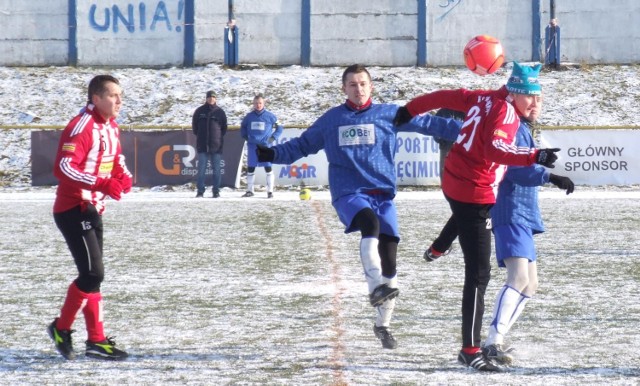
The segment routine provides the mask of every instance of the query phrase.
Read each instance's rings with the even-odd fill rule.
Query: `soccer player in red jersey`
[[[94,358],[118,360],[126,358],[128,353],[116,348],[113,339],[106,337],[103,328],[102,301],[100,286],[104,277],[103,254],[103,230],[102,215],[105,209],[104,200],[108,197],[119,201],[122,194],[129,192],[132,186],[132,176],[126,166],[119,139],[119,128],[115,120],[119,113],[122,102],[122,90],[117,79],[108,75],[98,75],[91,80],[88,87],[88,103],[77,116],[72,119],[62,133],[54,166],[54,174],[59,180],[53,210],[54,220],[64,237],[78,269],[78,276],[70,285],[59,316],[48,327],[48,332],[58,351],[66,359],[75,359],[71,337],[71,327],[78,313],[83,312],[87,330],[86,355]]]
[[[466,112],[462,129],[446,160],[442,183],[443,192],[450,205],[458,231],[458,235],[465,262],[465,277],[462,301],[462,348],[457,359],[463,364],[481,371],[501,371],[500,367],[493,364],[482,352],[480,345],[485,291],[490,279],[491,229],[490,210],[496,200],[497,189],[507,165],[529,166],[536,163],[548,167],[553,167],[558,149],[539,149],[515,146],[514,142],[520,122],[519,115],[514,104],[514,92],[518,93],[517,85],[524,81],[530,84],[538,84],[538,72],[534,68],[514,63],[513,71],[507,85],[495,90],[485,90],[473,91],[465,89],[435,91],[415,98],[399,109],[393,123],[400,126],[416,115],[441,108]]]

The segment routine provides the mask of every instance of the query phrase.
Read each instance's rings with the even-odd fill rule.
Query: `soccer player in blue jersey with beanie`
[[[356,64],[347,67],[342,76],[342,89],[347,98],[346,102],[327,111],[299,137],[273,147],[257,147],[258,161],[280,164],[290,164],[301,158],[324,149],[329,163],[329,181],[332,203],[341,221],[346,226],[345,233],[361,231],[360,257],[368,287],[370,304],[377,310],[374,332],[384,348],[394,349],[398,344],[389,330],[390,321],[398,292],[396,260],[399,237],[396,207],[393,201],[396,194],[396,176],[394,158],[396,151],[396,131],[411,131],[455,141],[461,125],[455,120],[436,117],[428,114],[416,117],[406,124],[399,127],[393,126],[393,120],[399,106],[391,104],[377,104],[372,102],[373,85],[370,74],[364,66]]]
[[[538,187],[549,182],[564,190],[569,194],[574,191],[574,183],[568,178],[550,173],[545,167],[535,164],[530,166],[509,166],[502,181],[499,186],[495,204],[491,209],[491,216],[498,266],[507,268],[507,275],[505,283],[497,295],[488,336],[484,343],[483,350],[488,358],[507,365],[512,363],[514,350],[504,344],[504,337],[521,314],[526,304],[536,291],[538,285],[536,256],[533,235],[545,232],[538,204]],[[535,143],[531,133],[531,125],[539,116],[542,106],[542,93],[538,77],[541,65],[531,66],[523,66],[515,61],[513,71],[506,87],[513,97],[513,104],[520,119],[520,123],[515,139],[515,146],[534,148]]]

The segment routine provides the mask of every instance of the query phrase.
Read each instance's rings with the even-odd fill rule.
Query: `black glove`
[[[553,174],[550,174],[549,178],[549,182],[550,182],[555,185],[559,188],[563,190],[566,190],[567,195],[573,192],[574,190],[574,184],[572,180],[570,178]]]
[[[256,149],[256,152],[258,159],[259,162],[273,162],[275,155],[275,151],[271,148],[259,145],[258,145]]]
[[[554,168],[554,163],[558,158],[555,153],[561,150],[558,148],[552,148],[548,149],[540,149],[536,155],[536,163],[544,166],[550,168]]]
[[[396,126],[399,126],[404,124],[410,121],[413,117],[406,107],[404,106],[400,106],[402,107],[399,107],[395,116],[393,120],[393,124]]]

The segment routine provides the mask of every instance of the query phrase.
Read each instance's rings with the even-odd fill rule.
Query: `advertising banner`
[[[180,185],[195,181],[197,172],[197,154],[195,146],[195,137],[190,130],[173,130],[169,131],[121,131],[121,143],[127,166],[134,175],[134,185],[139,186]],[[53,175],[53,165],[61,131],[33,131],[31,135],[32,186],[57,185],[58,181]],[[239,188],[242,150],[244,142],[240,135],[239,130],[229,130],[225,136],[222,160],[222,186]],[[206,175],[206,186],[211,185],[213,169],[207,166]]]
[[[551,172],[571,178],[576,184],[587,185],[624,185],[640,183],[640,141],[638,141],[639,130],[547,130],[540,133],[540,148],[560,148],[555,166]]]
[[[439,144],[435,141],[433,137],[414,133],[398,133],[396,140],[397,146],[395,160],[397,185],[440,185],[440,175]]]
[[[275,183],[278,185],[303,185],[307,186],[328,185],[328,162],[324,151],[321,151],[316,154],[305,157],[300,159],[293,164],[289,165],[273,164],[273,170],[275,177]],[[276,144],[281,144],[286,142],[293,138],[299,137],[304,131],[303,129],[285,129]],[[266,177],[264,172],[264,168],[260,167],[256,169],[256,184],[266,185]]]

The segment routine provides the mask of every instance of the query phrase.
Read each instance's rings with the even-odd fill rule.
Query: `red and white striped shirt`
[[[59,180],[53,209],[54,213],[64,212],[76,206],[90,203],[94,205],[100,214],[104,212],[104,200],[107,196],[103,193],[90,190],[99,178],[108,178],[123,173],[130,174],[125,164],[124,157],[121,153],[121,148],[119,138],[119,128],[114,119],[106,121],[94,110],[94,105],[89,103],[82,113],[73,118],[65,128],[61,136],[54,165],[54,174]]]
[[[483,204],[495,204],[498,185],[502,179],[507,165],[528,166],[535,163],[536,149],[532,148],[515,146],[515,137],[520,121],[518,114],[509,97],[507,89],[503,87],[497,90],[484,90],[472,91],[464,89],[438,91],[420,96],[409,102],[406,107],[412,115],[423,113],[440,108],[466,112],[465,120],[457,139],[446,159],[442,183],[443,192],[449,197],[460,202]]]

